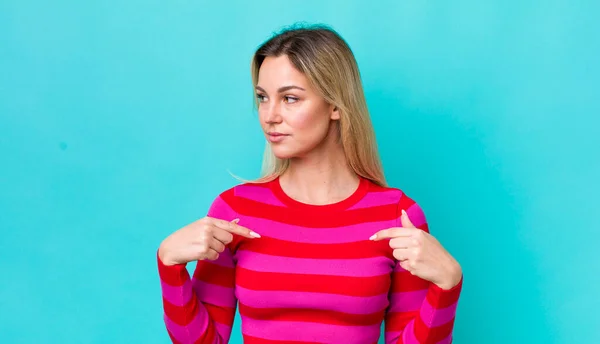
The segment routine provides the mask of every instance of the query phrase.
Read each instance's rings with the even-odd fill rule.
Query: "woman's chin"
[[[294,152],[291,151],[286,149],[283,149],[283,147],[276,147],[272,146],[271,149],[273,153],[274,156],[279,159],[289,159],[294,157],[295,156]]]
[[[291,154],[278,154],[274,153],[274,155],[276,158],[284,160],[284,159],[288,159],[293,158],[293,155]]]

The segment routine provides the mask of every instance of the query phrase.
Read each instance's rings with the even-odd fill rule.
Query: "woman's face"
[[[302,157],[321,145],[330,133],[331,121],[339,119],[339,112],[334,106],[329,104],[311,88],[307,78],[294,67],[286,55],[276,57],[266,57],[260,68],[256,92],[259,106],[258,110],[261,126],[275,156],[282,159],[287,158]]]

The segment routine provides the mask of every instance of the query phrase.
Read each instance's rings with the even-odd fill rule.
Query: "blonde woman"
[[[176,231],[164,240],[157,251],[158,267],[161,280],[166,329],[174,343],[229,343],[236,307],[241,315],[241,331],[245,343],[375,343],[379,340],[381,324],[385,323],[385,343],[451,343],[454,319],[462,284],[461,266],[429,232],[425,216],[419,205],[399,189],[386,186],[356,61],[348,45],[335,31],[324,26],[285,29],[260,46],[253,58],[251,67],[260,123],[267,141],[263,178],[241,184],[223,192],[215,199],[206,216]],[[192,279],[187,273],[186,262],[198,261]]]

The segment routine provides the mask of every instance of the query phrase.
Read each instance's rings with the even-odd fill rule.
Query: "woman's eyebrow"
[[[280,87],[277,91],[279,92],[277,93],[282,93],[291,89],[297,89],[303,91],[307,91],[303,88],[298,86],[292,85],[288,86],[286,86]],[[258,86],[256,86],[255,89],[262,92],[267,93],[262,87]]]

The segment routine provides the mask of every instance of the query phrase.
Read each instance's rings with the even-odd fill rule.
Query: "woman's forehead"
[[[309,87],[307,78],[304,74],[297,70],[286,55],[275,57],[267,57],[261,65],[258,77],[258,86],[268,91],[276,91],[278,88],[288,86],[298,86],[307,89]]]

